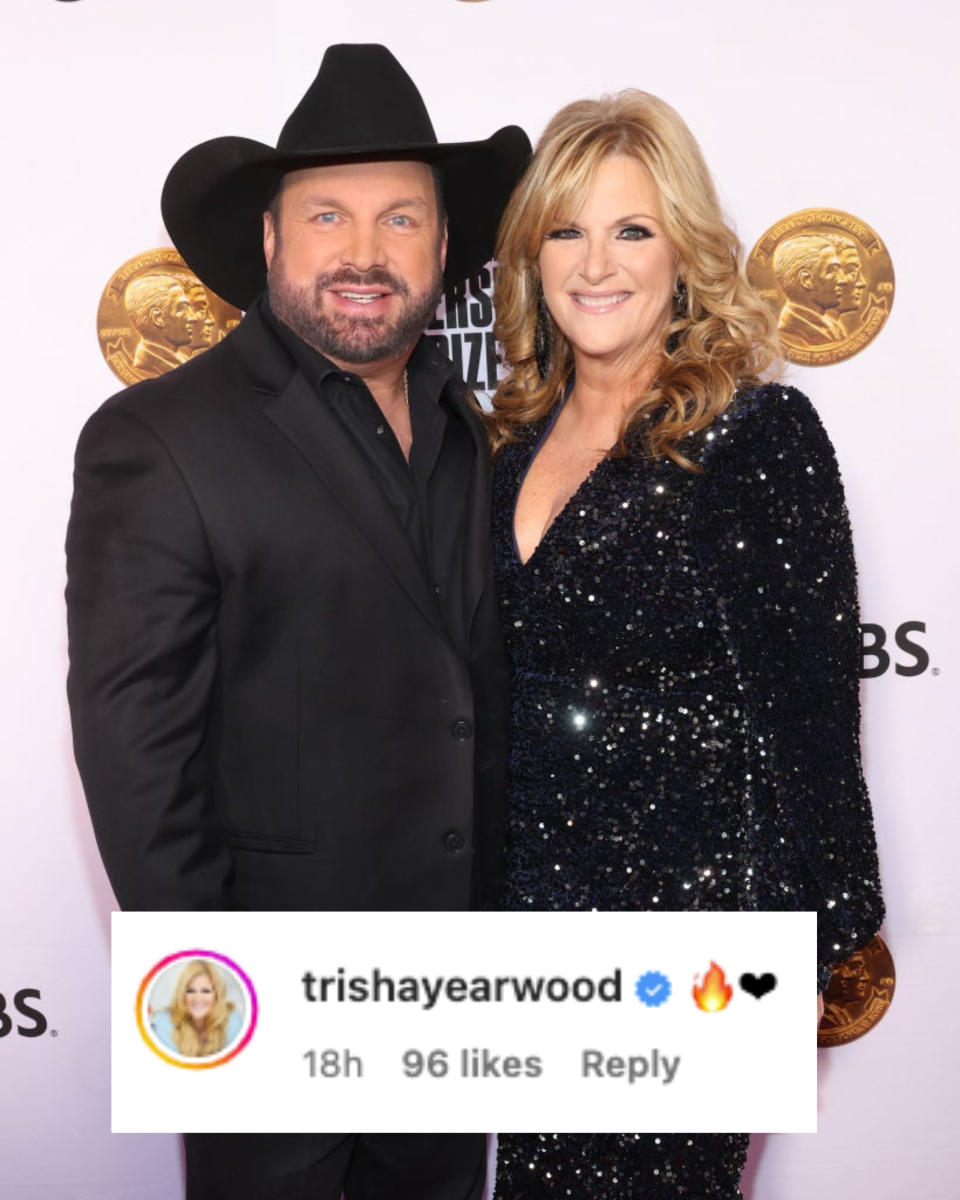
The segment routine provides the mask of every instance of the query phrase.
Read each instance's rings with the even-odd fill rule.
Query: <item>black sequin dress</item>
[[[843,491],[832,447],[810,402],[794,389],[768,385],[739,395],[721,418],[683,443],[684,452],[705,468],[698,475],[665,460],[604,458],[558,515],[525,565],[519,561],[512,522],[521,481],[550,423],[534,425],[495,459],[494,538],[501,607],[514,669],[506,902],[508,909],[696,910],[817,909],[821,987],[833,961],[847,956],[875,933],[883,917],[872,819],[859,761],[858,624],[855,569]],[[496,1200],[738,1197],[747,1135],[524,1135],[499,1138]]]

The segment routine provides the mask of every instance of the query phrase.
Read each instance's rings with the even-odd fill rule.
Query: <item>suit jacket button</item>
[[[456,741],[463,742],[468,740],[472,737],[473,731],[473,727],[471,722],[464,718],[458,718],[452,722],[451,729],[452,734]]]
[[[457,854],[463,851],[466,844],[465,839],[461,833],[455,830],[451,830],[444,834],[442,840],[445,849],[452,854]]]

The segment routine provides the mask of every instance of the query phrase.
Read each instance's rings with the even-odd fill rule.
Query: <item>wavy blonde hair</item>
[[[738,387],[755,384],[780,361],[775,318],[745,278],[739,239],[723,218],[713,181],[694,137],[677,112],[654,95],[631,89],[595,100],[580,100],[561,109],[546,127],[527,170],[512,195],[500,225],[496,250],[495,329],[511,371],[495,391],[491,419],[494,450],[515,439],[521,428],[543,418],[561,398],[574,364],[573,350],[551,317],[553,351],[547,378],[541,378],[535,358],[535,332],[541,288],[538,258],[545,235],[574,218],[584,201],[600,163],[610,155],[627,155],[639,161],[651,174],[660,196],[664,230],[679,254],[678,273],[687,286],[687,301],[682,312],[674,311],[667,327],[661,367],[651,388],[628,405],[612,456],[628,455],[628,437],[643,425],[643,449],[653,457],[666,455],[688,469],[698,469],[678,448],[684,436],[711,423],[729,404]]]
[[[229,1017],[235,1005],[227,1000],[225,979],[219,969],[209,960],[195,959],[187,962],[177,980],[170,1008],[173,1040],[179,1053],[189,1057],[205,1056],[217,1053],[224,1048]],[[192,1020],[186,1004],[186,991],[191,981],[204,973],[212,982],[215,999],[213,1007],[207,1016],[202,1039]]]

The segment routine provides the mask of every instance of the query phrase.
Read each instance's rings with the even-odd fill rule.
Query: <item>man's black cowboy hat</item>
[[[262,216],[282,174],[305,167],[337,162],[414,159],[440,168],[450,233],[444,283],[455,283],[475,273],[491,256],[500,214],[530,155],[530,142],[519,126],[505,126],[485,141],[439,144],[418,88],[385,46],[340,44],[326,50],[316,78],[283,127],[275,148],[242,137],[221,137],[200,144],[183,155],[171,169],[162,191],[161,208],[167,230],[186,263],[211,290],[243,310],[266,286],[262,242]]]

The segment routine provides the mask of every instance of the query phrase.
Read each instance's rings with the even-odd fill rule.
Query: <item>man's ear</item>
[[[447,254],[448,238],[448,224],[445,219],[440,248],[440,253],[441,271],[445,270]]]
[[[276,245],[276,231],[272,213],[268,210],[263,212],[263,245],[265,261],[267,269],[269,270],[275,253]]]

